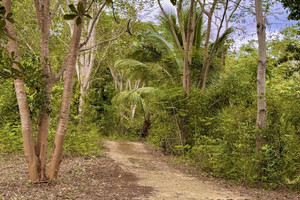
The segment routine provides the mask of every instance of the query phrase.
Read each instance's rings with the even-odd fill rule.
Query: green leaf
[[[35,88],[31,87],[30,89],[29,87],[29,93],[30,95],[34,93],[35,92]]]
[[[111,0],[106,0],[106,2],[108,5],[113,3],[113,1]]]
[[[83,14],[85,11],[84,10],[84,6],[82,2],[79,2],[77,5],[77,9],[79,13]]]
[[[85,16],[91,19],[93,18],[88,14],[85,14]]]
[[[10,75],[13,73],[11,71],[7,69],[4,69],[2,70]]]
[[[176,7],[177,0],[170,0],[174,7],[175,5]]]
[[[14,23],[14,19],[12,18],[6,18],[10,23]]]
[[[13,50],[11,53],[11,57],[13,60],[15,56],[15,52]]]
[[[4,28],[6,24],[5,20],[0,20],[0,27],[3,28]]]
[[[65,16],[64,14],[64,19],[67,20],[72,20],[79,15],[73,14],[66,14]]]
[[[81,17],[79,15],[76,20],[76,24],[77,26],[81,24]]]
[[[6,17],[9,18],[11,18],[13,15],[13,13],[8,13]]]
[[[70,8],[72,12],[77,13],[78,13],[78,12],[73,4],[70,4],[69,7]]]
[[[6,11],[7,10],[0,10],[0,14],[4,15]]]

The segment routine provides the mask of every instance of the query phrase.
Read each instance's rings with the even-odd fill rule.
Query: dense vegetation
[[[87,78],[86,74],[80,76],[81,71],[77,69],[71,104],[70,117],[64,145],[64,153],[80,155],[101,153],[101,140],[106,137],[118,138],[143,139],[160,148],[167,153],[185,157],[206,173],[218,177],[223,177],[251,184],[261,182],[273,188],[281,186],[300,190],[300,106],[300,78],[299,74],[300,62],[299,26],[294,26],[283,29],[277,37],[267,40],[267,52],[268,64],[266,75],[267,126],[260,132],[264,141],[261,152],[256,152],[256,132],[257,99],[256,84],[258,56],[258,45],[256,40],[252,40],[235,51],[233,47],[237,31],[233,28],[226,29],[213,41],[206,42],[207,32],[207,16],[197,10],[197,22],[195,26],[195,36],[191,44],[192,53],[188,65],[190,72],[190,89],[182,85],[185,57],[180,52],[185,50],[183,31],[188,35],[189,12],[183,9],[182,20],[186,24],[182,30],[175,15],[162,14],[156,23],[142,22],[137,19],[137,13],[145,7],[142,3],[137,5],[115,1],[114,12],[109,8],[101,13],[100,21],[95,27],[96,33],[93,44],[84,48],[91,50],[97,44],[96,52],[88,54],[89,59],[94,56],[91,73],[85,87],[82,86]],[[20,64],[24,70],[22,77],[25,83],[32,123],[38,125],[39,113],[46,100],[43,88],[42,61],[38,50],[40,37],[36,31],[38,24],[30,12],[22,12],[22,10],[33,10],[32,2],[25,5],[24,1],[14,1],[13,8],[15,29],[19,37]],[[0,72],[2,76],[0,80],[0,153],[21,153],[23,149],[21,125],[16,96],[12,80],[17,76],[13,70],[6,68],[13,62],[3,47],[0,47]],[[53,70],[57,72],[63,63],[63,58],[70,39],[68,21],[63,20],[63,10],[68,7],[63,3],[62,8],[53,19],[51,27],[50,54]],[[49,143],[53,145],[63,89],[63,79],[52,87],[50,113]],[[207,77],[206,87],[200,89],[199,84],[203,80],[202,74],[204,62],[210,67]],[[86,59],[86,51],[79,50],[78,66],[84,68],[81,58]],[[173,34],[169,19],[173,20],[176,38]],[[2,36],[1,44],[7,41],[9,37]],[[39,126],[33,126],[35,137]],[[96,3],[93,18],[100,4]],[[24,25],[22,19],[27,19]]]

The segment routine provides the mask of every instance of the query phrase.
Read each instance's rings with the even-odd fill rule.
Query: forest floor
[[[194,172],[188,167],[182,164],[174,164],[171,156],[166,156],[142,143],[136,142],[110,141],[105,141],[106,152],[103,156],[73,157],[66,157],[61,164],[60,178],[57,182],[35,184],[28,182],[27,170],[24,156],[12,155],[0,155],[0,200],[5,199],[27,200],[69,199],[110,200],[196,200],[236,199],[238,200],[253,199],[258,199],[269,200],[276,199],[281,200],[286,199],[293,200],[300,199],[300,196],[287,191],[278,192],[266,191],[259,189],[248,188],[236,185],[224,180],[205,177]]]

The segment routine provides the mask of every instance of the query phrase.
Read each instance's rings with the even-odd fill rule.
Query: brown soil
[[[298,195],[288,191],[279,192],[273,191],[265,191],[261,189],[256,189],[235,185],[220,179],[209,178],[193,173],[185,173],[186,167],[176,167],[165,160],[171,160],[167,157],[158,152],[153,150],[144,144],[136,142],[106,141],[106,146],[108,149],[108,155],[119,163],[125,171],[129,171],[137,175],[139,185],[151,187],[154,187],[153,195],[148,199],[153,200],[229,200],[233,199],[238,200],[254,199],[271,200],[285,200],[283,199],[295,200],[300,199]]]
[[[57,182],[38,184],[32,184],[27,181],[28,179],[24,157],[18,156],[6,156],[0,155],[0,200],[4,199],[21,200],[50,200],[65,199],[88,200],[135,200],[145,199],[151,194],[152,188],[145,186],[141,186],[137,184],[137,177],[132,173],[124,171],[116,162],[109,158],[105,157],[77,157],[65,158],[62,163],[60,174],[60,178]]]
[[[34,184],[28,182],[27,170],[24,156],[0,155],[0,200],[12,199],[21,200],[75,199],[94,200],[167,200],[228,200],[232,199],[241,200],[249,199],[274,200],[282,200],[286,199],[293,200],[300,199],[297,195],[287,191],[281,192],[267,192],[260,189],[250,189],[242,186],[238,186],[222,180],[204,177],[196,173],[185,173],[186,168],[181,165],[175,166],[165,160],[170,160],[168,156],[165,156],[142,143],[134,142],[106,141],[105,144],[107,151],[106,155],[97,157],[68,157],[63,160],[60,173],[60,178],[57,182]]]

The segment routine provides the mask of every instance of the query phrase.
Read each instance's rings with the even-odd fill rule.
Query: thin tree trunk
[[[31,122],[30,113],[25,90],[25,86],[24,81],[19,78],[17,78],[14,82],[18,105],[20,114],[22,130],[23,142],[25,155],[28,165],[30,180],[34,182],[39,180],[38,165],[38,160],[36,156],[35,149],[35,143],[33,137],[32,123]],[[15,55],[14,59],[18,60],[18,44],[16,40],[16,35],[13,24],[6,20],[6,32],[12,38],[8,38],[8,42],[6,48],[10,56],[13,51]],[[3,0],[2,3],[6,10],[6,13],[11,13],[11,0]],[[20,70],[16,64],[13,64],[13,68]]]
[[[66,63],[66,68],[64,74],[64,86],[60,113],[55,138],[53,150],[52,157],[50,164],[49,171],[49,180],[56,180],[58,176],[59,167],[62,159],[63,147],[64,138],[66,133],[67,126],[69,117],[70,105],[72,97],[73,84],[73,80],[75,71],[75,66],[76,64],[78,51],[80,43],[80,39],[82,31],[84,20],[83,16],[81,16],[81,23],[78,25],[74,24],[74,30]],[[84,9],[86,4],[86,0],[80,0],[84,5]]]
[[[44,93],[46,100],[40,111],[39,116],[39,120],[38,137],[36,147],[36,153],[39,159],[40,163],[40,180],[47,180],[46,173],[47,157],[48,137],[50,121],[50,117],[49,116],[48,111],[50,107],[51,99],[51,93],[53,84],[52,81],[52,73],[50,65],[49,36],[50,38],[50,24],[51,20],[50,15],[50,0],[47,0],[40,2],[37,0],[35,0],[36,11],[41,32],[41,42],[40,46],[41,54],[41,61],[42,67],[43,81],[45,85]]]
[[[206,33],[206,37],[204,47],[204,55],[202,65],[202,69],[200,79],[197,85],[197,89],[201,87],[202,91],[204,91],[206,87],[207,78],[209,69],[209,42],[211,34],[212,17],[215,10],[216,6],[218,2],[217,0],[214,0],[212,4],[210,11],[205,10],[204,6],[206,5],[202,4],[200,0],[198,0],[199,3],[202,8],[202,9],[207,16],[208,17],[207,24]]]
[[[202,65],[202,71],[201,75],[200,80],[197,86],[199,88],[201,85],[201,89],[204,91],[205,90],[207,77],[208,71],[208,66],[207,66],[209,54],[209,48],[208,50],[209,45],[209,41],[211,32],[212,14],[211,12],[209,16],[208,14],[207,28],[206,37],[204,48],[204,55]]]
[[[209,41],[211,33],[211,26],[213,14],[215,10],[216,6],[218,2],[217,0],[214,0],[210,12],[206,11],[203,6],[201,2],[201,1],[197,0],[203,8],[204,12],[207,16],[208,17],[207,28],[207,33],[206,37],[204,54],[203,61],[201,76],[197,86],[198,89],[201,86],[202,91],[205,91],[206,87],[207,79],[212,59],[215,54],[216,48],[216,42],[218,41],[222,27],[225,19],[226,27],[225,32],[228,28],[228,24],[233,15],[237,9],[241,2],[241,0],[238,0],[235,4],[233,8],[229,17],[227,19],[227,13],[229,4],[229,0],[227,0],[222,3],[225,3],[223,14],[217,31],[217,35],[214,43],[209,53]]]
[[[192,63],[192,46],[194,37],[195,29],[194,31],[196,17],[195,2],[195,0],[191,0],[190,4],[188,22],[187,27],[187,31],[185,34],[185,28],[182,16],[182,5],[183,1],[181,0],[179,3],[177,10],[177,15],[181,33],[182,37],[184,53],[183,60],[183,87],[186,92],[189,92],[190,90],[191,85],[190,66]]]
[[[257,31],[259,47],[259,56],[257,74],[257,96],[258,94],[257,101],[257,115],[256,126],[258,130],[257,129],[256,136],[256,148],[257,152],[260,152],[262,147],[263,146],[265,142],[261,135],[261,130],[265,128],[266,126],[267,121],[266,108],[265,85],[265,81],[266,77],[265,78],[267,64],[266,49],[266,30],[263,13],[262,2],[261,0],[255,0],[256,22],[257,20]]]
[[[80,85],[80,94],[79,101],[78,112],[80,116],[83,112],[85,101],[84,102],[84,97],[86,94],[86,90],[83,85]]]
[[[111,67],[109,67],[111,74],[114,80],[114,85],[116,90],[120,89],[119,88],[119,84],[118,77],[115,70]]]
[[[190,74],[189,61],[188,63],[189,57],[188,52],[186,52],[184,57],[183,76],[183,87],[186,92],[189,92],[191,83],[190,82]]]
[[[96,32],[95,28],[99,21],[100,17],[101,14],[106,3],[105,1],[97,12],[96,15],[92,15],[93,19],[89,23],[86,28],[87,32],[87,35],[83,43],[80,44],[80,48],[86,45],[86,49],[90,49],[87,51],[85,51],[79,56],[85,58],[83,59],[79,59],[80,65],[81,68],[79,68],[75,70],[80,70],[80,72],[76,71],[79,76],[80,88],[80,95],[79,106],[78,108],[79,114],[82,114],[85,102],[84,101],[84,97],[88,90],[88,86],[91,78],[95,60],[96,54],[98,47],[96,44]],[[106,55],[106,50],[105,53]]]
[[[146,138],[149,134],[149,131],[151,127],[151,116],[150,111],[147,115],[147,118],[145,115],[144,124],[143,122],[143,127],[142,138]]]

